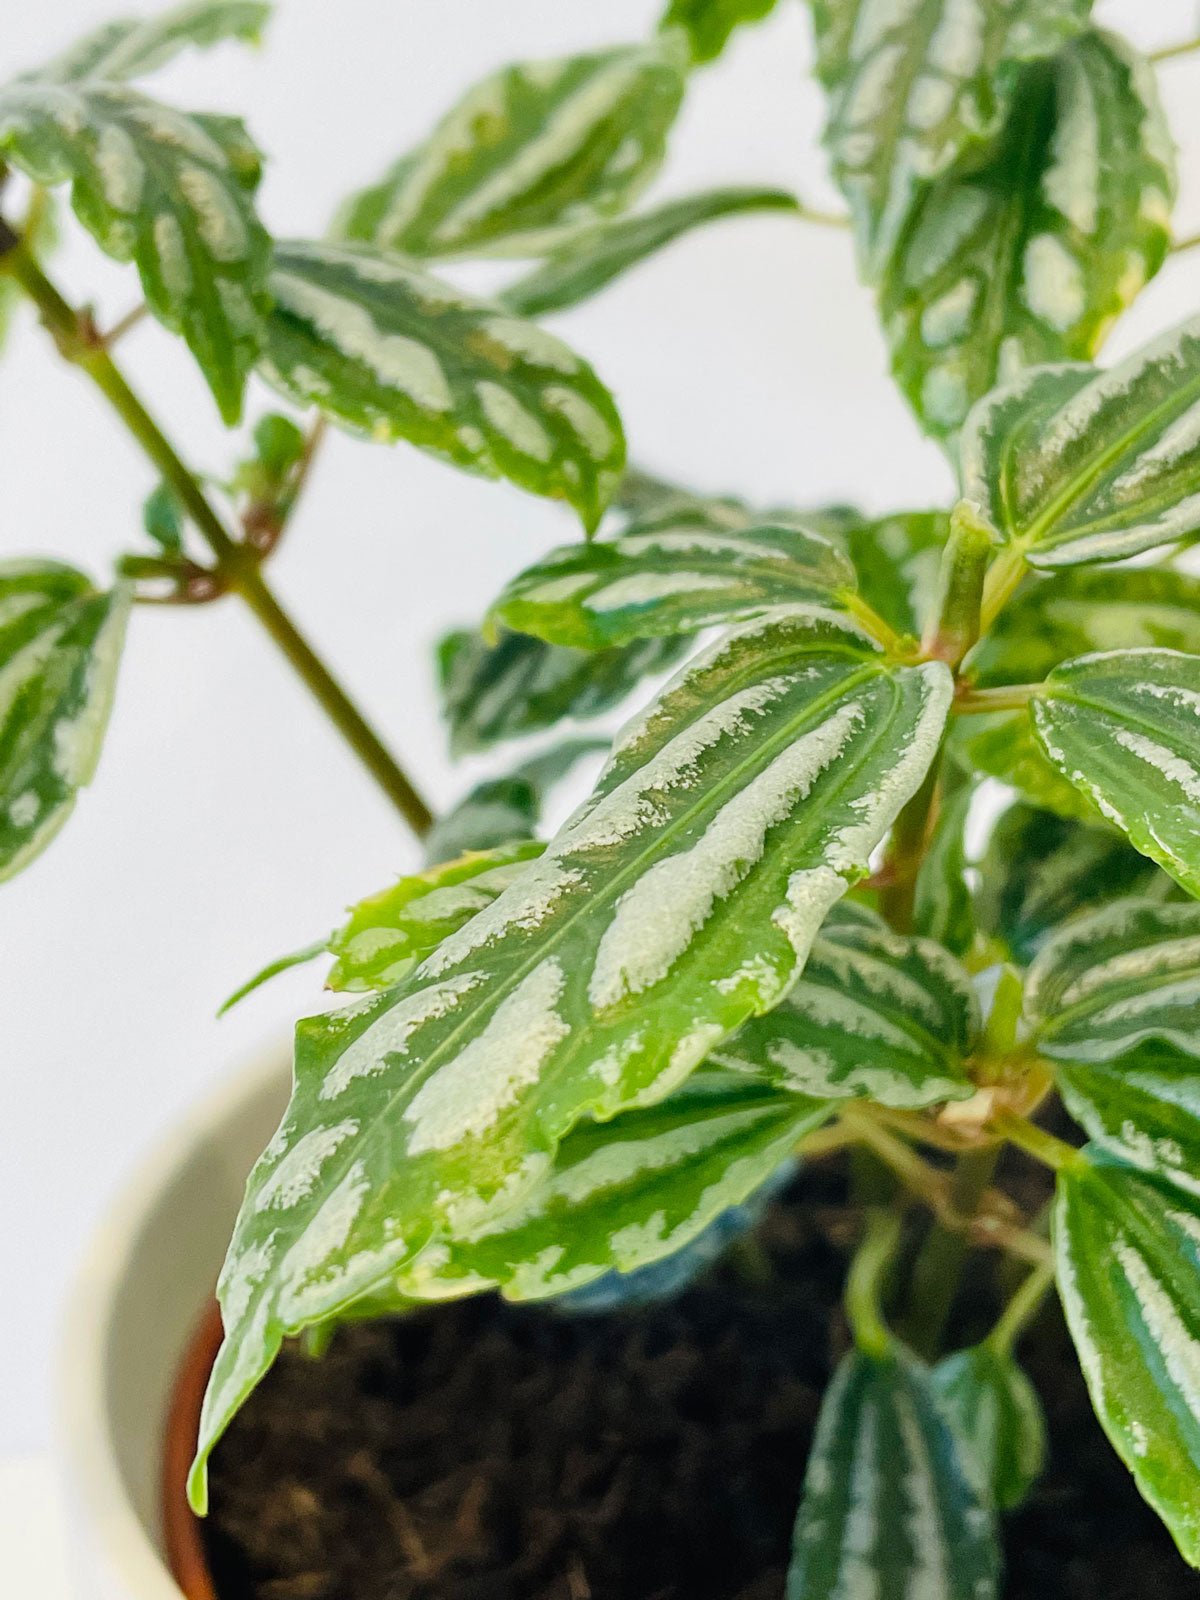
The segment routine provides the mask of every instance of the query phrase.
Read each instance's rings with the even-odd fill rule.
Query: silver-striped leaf
[[[1085,27],[1091,0],[1017,0],[1001,6],[982,0],[908,0],[885,6],[874,0],[812,0],[819,73],[831,96],[825,138],[835,175],[854,217],[862,272],[869,282],[879,279],[908,224],[916,198],[933,179],[979,154],[998,134],[1017,96],[1020,64],[1049,57]]]
[[[1168,650],[1143,649],[1092,654],[1060,666],[1039,688],[1031,704],[1036,736],[1050,763],[1123,832],[1140,852],[1156,861],[1193,895],[1200,895],[1200,656]]]
[[[697,64],[711,62],[723,52],[732,34],[739,26],[764,20],[773,10],[777,0],[670,0],[661,24],[664,29],[678,27],[686,31],[692,61]]]
[[[0,881],[13,876],[40,854],[68,818],[78,792],[94,775],[110,712],[131,597],[125,585],[108,592],[98,592],[81,572],[48,560],[0,562]]]
[[[533,493],[564,499],[577,510],[589,531],[594,528],[623,472],[626,444],[615,404],[590,367],[553,336],[491,302],[472,297],[404,260],[369,246],[293,242],[277,246],[270,286],[274,297],[262,370],[296,404],[317,406],[343,426],[381,441],[404,439],[483,476],[506,478]]]
[[[984,164],[947,172],[922,195],[881,285],[881,309],[897,380],[927,431],[945,439],[957,433],[973,403],[1026,365],[1093,358],[1111,324],[1161,266],[1170,244],[1170,212],[1175,196],[1174,152],[1151,65],[1121,39],[1092,30],[1023,74],[1001,139]]]
[[[1060,1295],[1096,1412],[1108,1436],[1146,1498],[1168,1526],[1187,1562],[1200,1567],[1200,1499],[1196,1492],[1196,1464],[1200,1457],[1200,1201],[1172,1184],[1089,1150],[1059,1175],[1054,1234]]]
[[[530,61],[512,65],[480,82],[448,113],[425,143],[399,159],[380,181],[350,199],[335,225],[341,236],[417,257],[537,255],[555,247],[570,232],[626,208],[658,169],[683,96],[687,63],[682,38],[673,32],[649,43],[557,60]]]
[[[1163,899],[1178,891],[1172,881],[1113,830],[1062,817],[1020,802],[1000,816],[980,864],[980,883],[974,902],[981,930],[1003,941],[1014,958],[1022,964],[1030,963],[1058,927],[1117,898],[1132,897]]]
[[[959,444],[963,494],[1006,540],[1016,545],[1033,566],[1046,569],[1123,558],[1184,537],[1200,529],[1200,491],[1196,486],[1200,457],[1200,316],[1178,325],[1109,370],[1073,365],[1033,369],[978,403],[971,413]]]
[[[1161,1175],[1192,1194],[1200,1197],[1200,1071],[1195,1054],[1157,1043],[1139,1045],[1129,1054],[1110,1060],[1087,1062],[1061,1062],[1056,1066],[1055,1082],[1069,1111],[1096,1145],[1138,1168]]]
[[[1042,1053],[1056,1060],[1082,1062],[1111,1061],[1149,1039],[1164,1042],[1200,1060],[1200,903],[1166,903],[1124,898],[1076,919],[1049,940],[1029,971],[1025,1005]]]
[[[1026,1374],[1011,1356],[985,1343],[946,1356],[932,1371],[932,1382],[961,1446],[963,1462],[984,1502],[1003,1512],[1019,1507],[1043,1471],[1047,1449],[1046,1422],[1041,1403]]]
[[[395,1274],[425,1246],[497,1220],[548,1174],[558,1142],[577,1124],[663,1099],[740,1023],[777,1002],[796,977],[825,913],[867,869],[871,853],[923,779],[940,742],[953,687],[943,663],[895,666],[846,618],[813,608],[788,608],[733,630],[687,669],[622,736],[594,792],[519,879],[397,986],[352,1008],[303,1021],[297,1029],[295,1088],[282,1125],[253,1172],[223,1277],[227,1340],[215,1367],[202,1428],[205,1453],[272,1360],[282,1337],[328,1317]]]
[[[538,317],[571,307],[597,294],[616,278],[693,229],[723,218],[761,211],[797,212],[797,199],[786,191],[767,188],[729,187],[677,199],[641,213],[602,222],[574,233],[530,273],[502,292],[501,299],[515,314]]]
[[[1000,1558],[994,1518],[976,1489],[928,1372],[897,1345],[880,1356],[855,1351],[843,1359],[824,1398],[795,1529],[786,1600],[821,1600],[861,1594],[876,1600],[913,1600],[917,1595],[944,1600],[994,1600],[999,1586]]]
[[[855,575],[849,560],[826,538],[797,526],[768,525],[716,532],[703,512],[665,522],[661,517],[645,527],[635,523],[614,539],[560,546],[510,581],[492,608],[491,617],[510,628],[562,646],[591,649],[623,645],[640,638],[698,632],[705,627],[761,613],[772,606],[803,601],[829,601],[853,587]]]
[[[874,913],[846,902],[830,914],[813,945],[801,975],[779,1006],[747,1022],[712,1058],[733,1070],[744,1070],[793,1091],[819,1098],[863,1096],[893,1108],[920,1108],[943,1101],[969,1098],[975,1087],[964,1067],[980,1023],[978,1005],[968,973],[943,947],[927,939],[893,933]]]
[[[230,39],[258,45],[272,8],[262,0],[187,0],[183,3],[149,17],[122,18],[101,25],[41,69],[38,78],[66,84],[92,78],[114,83],[123,82],[156,71],[188,48],[206,48]]]
[[[31,73],[0,88],[0,156],[43,186],[70,183],[74,213],[108,255],[136,264],[150,311],[189,345],[227,423],[239,420],[246,378],[260,354],[267,306],[270,241],[255,212],[253,196],[261,174],[261,157],[238,119],[185,113],[163,105],[120,82],[87,76],[61,81]]]
[[[689,644],[685,637],[648,638],[609,650],[587,651],[552,645],[527,635],[502,630],[493,644],[478,631],[456,630],[439,641],[437,664],[442,715],[448,724],[452,754],[461,755],[558,724],[563,718],[592,719],[624,702],[644,678],[662,672],[676,663]]]

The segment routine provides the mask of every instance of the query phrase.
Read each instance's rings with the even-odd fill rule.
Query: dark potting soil
[[[343,1329],[320,1361],[286,1350],[216,1453],[206,1537],[221,1600],[783,1600],[792,1526],[822,1392],[847,1341],[838,1305],[853,1225],[837,1172],[810,1168],[772,1210],[753,1239],[671,1305],[621,1314],[571,1317],[490,1297],[434,1308],[400,1321]],[[1023,1352],[1047,1410],[1054,1455],[1030,1501],[1005,1524],[1007,1600],[1197,1600],[1200,1588],[1112,1451],[1096,1423],[1058,1310],[1050,1308]],[[962,1298],[983,1308],[998,1295],[986,1266]],[[968,1317],[956,1332],[977,1337]]]

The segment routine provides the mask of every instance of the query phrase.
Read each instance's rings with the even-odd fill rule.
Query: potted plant
[[[1200,529],[1200,320],[1169,330],[1116,366],[1092,365],[1103,336],[1171,249],[1175,162],[1150,60],[1092,22],[1086,0],[904,6],[813,0],[829,155],[905,398],[957,470],[956,502],[875,519],[848,508],[758,508],[667,484],[629,465],[618,408],[597,374],[537,320],[574,305],[692,227],[744,209],[815,215],[778,190],[727,190],[638,207],[693,75],[773,0],[673,0],[653,37],[571,60],[522,62],[479,83],[315,241],[270,240],[254,212],[260,157],[241,122],[162,106],[140,81],[181,49],[260,32],[258,0],[203,0],[157,17],[116,22],[0,90],[0,154],[29,192],[6,196],[0,231],[0,304],[24,297],[142,448],[158,483],[111,588],[42,557],[0,568],[0,871],[25,868],[57,832],[96,765],[131,609],[241,597],[418,836],[429,864],[354,907],[331,937],[267,968],[327,956],[334,1007],[299,1023],[287,1108],[274,1061],[200,1118],[99,1252],[76,1317],[103,1330],[83,1368],[95,1391],[78,1450],[108,1570],[88,1578],[127,1598],[174,1593],[145,1540],[166,1379],[255,1150],[219,1287],[223,1342],[182,1380],[166,1445],[177,1568],[192,1595],[439,1595],[989,1596],[1010,1593],[1191,1592],[1200,1534],[1200,585],[1180,559]],[[620,731],[590,795],[548,840],[538,836],[545,791],[600,738],[551,743],[438,819],[277,602],[264,574],[329,422],[567,502],[583,530],[508,583],[481,624],[442,643],[441,696],[456,748],[473,751],[609,710],[669,665],[678,670]],[[61,188],[103,251],[137,266],[148,312],[189,344],[231,428],[255,371],[285,397],[220,484],[201,481],[122,373],[110,330],[54,287],[50,203]],[[490,299],[459,287],[453,263],[480,256],[532,261]],[[177,1467],[199,1431],[190,1503],[218,1512],[207,1548],[183,1513]],[[1055,1287],[1083,1377],[1069,1370]]]

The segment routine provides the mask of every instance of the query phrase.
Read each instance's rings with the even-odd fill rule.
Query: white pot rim
[[[204,1149],[218,1149],[248,1108],[271,1103],[279,1094],[287,1058],[278,1043],[255,1054],[243,1070],[231,1074],[157,1144],[126,1185],[92,1237],[67,1302],[66,1319],[57,1357],[55,1437],[72,1516],[83,1535],[81,1554],[90,1568],[83,1593],[143,1600],[181,1600],[181,1592],[169,1572],[158,1536],[157,1496],[151,1513],[144,1481],[140,1498],[122,1463],[127,1453],[118,1434],[112,1393],[113,1373],[121,1320],[137,1290],[140,1254],[152,1225],[167,1210],[180,1179]],[[207,1260],[196,1263],[196,1299],[190,1313],[193,1327],[199,1320],[215,1277],[215,1263]],[[146,1405],[156,1409],[154,1437],[161,1441],[162,1395],[148,1395]],[[157,1483],[160,1460],[145,1464]],[[235,1179],[239,1192],[244,1171]]]

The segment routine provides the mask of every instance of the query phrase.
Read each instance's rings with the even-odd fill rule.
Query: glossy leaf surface
[[[1151,66],[1128,45],[1111,35],[1089,31],[1055,57],[1022,73],[1002,136],[986,162],[947,172],[922,195],[881,285],[881,308],[897,378],[929,433],[946,438],[958,430],[973,403],[1026,364],[1093,358],[1108,328],[1163,263],[1170,241],[1170,214],[1175,192],[1173,149]]]
[[[1139,851],[1154,860],[1195,896],[1200,890],[1200,657],[1168,650],[1145,649],[1094,654],[1063,665],[1052,673],[1031,704],[1039,744],[1054,767],[1124,832]]]
[[[1195,1493],[1196,1463],[1200,1458],[1200,1201],[1164,1180],[1153,1178],[1096,1153],[1060,1174],[1054,1228],[1060,1294],[1095,1408],[1108,1436],[1146,1498],[1168,1525],[1185,1559],[1200,1566],[1200,1502]]]
[[[467,255],[534,255],[552,247],[575,228],[626,208],[658,169],[683,93],[687,66],[680,40],[672,34],[654,42],[565,59],[527,62],[507,67],[476,85],[445,117],[425,144],[401,158],[382,179],[349,201],[337,225],[342,236],[415,257]]]
[[[595,526],[623,471],[625,447],[621,424],[611,397],[589,367],[552,335],[488,302],[473,298],[406,262],[370,247],[296,242],[277,247],[271,284],[274,300],[263,372],[296,404],[315,404],[346,427],[381,441],[405,439],[474,472],[505,477],[536,494],[567,499],[590,529]]]
[[[993,1600],[998,1591],[1000,1561],[993,1518],[975,1489],[928,1372],[898,1348],[880,1357],[856,1352],[843,1359],[823,1402],[795,1532],[786,1600],[829,1600],[833,1596],[869,1594],[876,1600],[909,1600],[920,1594],[947,1600]]]
[[[78,792],[94,775],[109,716],[130,602],[128,589],[99,593],[81,573],[55,562],[0,562],[0,881],[15,875],[44,849],[69,816]]]
[[[743,1068],[794,1091],[821,1098],[865,1096],[890,1107],[916,1108],[968,1096],[975,1090],[963,1067],[979,1023],[978,1007],[968,974],[944,948],[926,939],[895,934],[870,911],[846,903],[831,913],[815,941],[802,974],[778,1007],[748,1022],[713,1057],[733,1069]]]
[[[855,627],[833,613],[794,607],[735,629],[688,669],[622,737],[592,796],[512,886],[394,988],[353,1008],[298,1025],[294,1099],[252,1176],[222,1282],[228,1339],[214,1371],[202,1433],[206,1451],[271,1361],[283,1335],[323,1320],[394,1274],[426,1246],[499,1220],[546,1176],[559,1142],[574,1126],[663,1098],[746,1018],[775,1004],[791,984],[827,911],[866,869],[870,854],[920,783],[936,751],[949,707],[952,682],[942,663],[893,667]]]
[[[962,1447],[963,1460],[984,1502],[1005,1512],[1020,1505],[1043,1470],[1047,1448],[1045,1419],[1041,1403],[1027,1376],[1013,1358],[982,1344],[949,1355],[932,1370],[932,1382]]]

